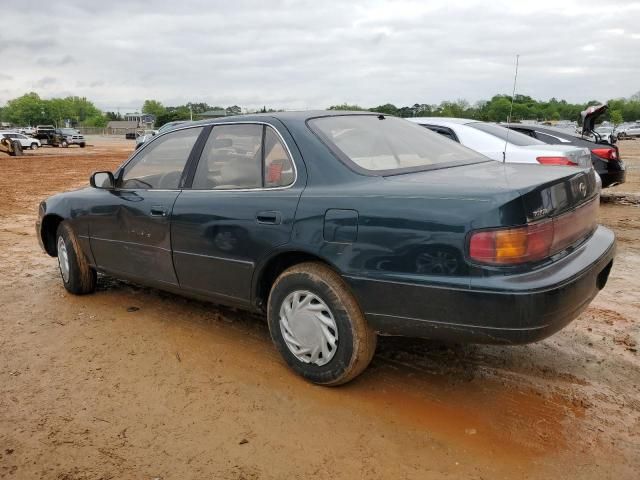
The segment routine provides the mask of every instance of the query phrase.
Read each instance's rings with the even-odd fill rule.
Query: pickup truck
[[[35,138],[39,139],[43,146],[48,145],[55,147],[63,147],[65,148],[71,145],[78,145],[83,149],[86,145],[84,137],[77,130],[70,128],[56,128],[51,125],[40,125],[36,127]]]

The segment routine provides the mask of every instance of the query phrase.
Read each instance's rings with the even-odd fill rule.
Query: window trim
[[[293,166],[294,176],[292,182],[286,186],[268,187],[241,188],[227,189],[193,189],[191,188],[197,167],[202,158],[204,143],[201,148],[198,157],[194,162],[193,174],[187,180],[181,190],[192,192],[247,192],[264,191],[283,190],[291,188],[297,183],[298,177],[298,171],[296,163],[289,147],[287,143],[279,131],[271,124],[267,122],[253,121],[235,121],[233,122],[221,122],[206,124],[210,127],[205,142],[208,140],[208,136],[212,133],[216,126],[235,125],[259,125],[263,127],[261,146],[262,151],[261,168],[261,176],[264,184],[264,162],[265,158],[264,145],[264,138],[266,135],[266,129],[271,128],[284,146],[287,154]]]

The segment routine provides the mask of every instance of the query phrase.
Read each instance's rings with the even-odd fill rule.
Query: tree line
[[[472,105],[468,101],[461,99],[454,101],[444,101],[436,105],[420,104],[398,107],[392,104],[384,104],[369,108],[364,108],[358,105],[344,104],[330,106],[329,110],[340,110],[373,111],[401,117],[428,117],[432,116],[466,118],[496,122],[507,121],[512,107],[511,96],[507,95],[496,95],[489,100],[479,101]],[[525,95],[515,95],[511,117],[512,121],[532,120],[543,121],[556,121],[561,120],[580,121],[580,113],[590,106],[603,103],[596,100],[574,104],[554,98],[547,101],[540,101]],[[602,120],[609,120],[618,125],[624,121],[632,122],[640,119],[640,91],[628,98],[613,99],[606,102],[609,106],[609,110]]]
[[[0,121],[20,125],[54,124],[61,127],[67,119],[75,126],[105,127],[110,120],[121,120],[122,116],[115,112],[102,112],[91,102],[84,97],[71,96],[64,98],[41,99],[36,92],[31,92],[7,102],[6,106],[0,108]],[[495,95],[489,100],[478,101],[472,104],[463,99],[452,101],[444,101],[439,104],[415,104],[411,106],[397,106],[389,103],[371,107],[363,107],[358,105],[345,103],[328,107],[329,110],[342,110],[373,111],[401,117],[428,116],[459,117],[498,122],[507,120],[512,107],[511,96],[505,95]],[[571,103],[553,98],[547,101],[536,100],[526,95],[516,95],[513,102],[512,121],[530,120],[547,121],[568,120],[579,121],[581,112],[591,105],[596,105],[602,103],[594,100],[584,103]],[[142,112],[154,115],[156,119],[155,126],[157,128],[170,121],[187,120],[211,110],[224,110],[226,115],[236,115],[242,113],[242,108],[236,105],[225,107],[208,105],[204,102],[190,102],[184,105],[174,106],[164,106],[159,100],[147,99],[142,106]],[[609,120],[616,124],[640,120],[640,91],[628,98],[612,99],[608,101],[609,110],[603,120]],[[250,113],[277,111],[266,106],[258,110],[245,110]]]

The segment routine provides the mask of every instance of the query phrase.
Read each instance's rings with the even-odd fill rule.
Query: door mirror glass
[[[90,185],[95,188],[106,189],[113,189],[115,184],[113,173],[104,171],[105,172],[96,172],[91,175],[90,180]]]

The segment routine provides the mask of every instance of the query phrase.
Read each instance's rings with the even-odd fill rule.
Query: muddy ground
[[[261,318],[102,277],[96,295],[72,297],[62,287],[55,259],[41,253],[33,229],[38,201],[53,192],[86,185],[90,171],[114,168],[131,153],[133,142],[95,137],[85,150],[45,148],[21,158],[0,157],[0,478],[93,479],[203,479],[356,478],[467,479],[525,478],[636,479],[640,466],[640,273],[640,206],[602,204],[601,220],[617,232],[620,249],[608,284],[585,313],[559,333],[540,343],[518,347],[460,346],[400,338],[381,338],[373,363],[361,378],[344,387],[332,389],[308,385],[287,369],[270,343],[267,327]],[[640,192],[640,141],[621,142],[621,150],[629,165],[629,182],[614,190]]]

